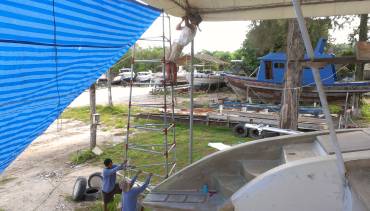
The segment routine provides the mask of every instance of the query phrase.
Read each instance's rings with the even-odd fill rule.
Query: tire
[[[249,129],[247,129],[245,128],[243,123],[241,123],[237,124],[233,129],[233,132],[235,136],[240,137],[248,137]]]
[[[249,132],[249,137],[254,139],[258,139],[263,138],[263,134],[262,133],[258,133],[260,132],[256,129],[250,129]]]
[[[74,185],[73,191],[72,194],[72,199],[75,201],[79,201],[83,200],[86,189],[87,183],[87,181],[85,177],[78,177]]]
[[[91,174],[88,179],[88,187],[91,188],[95,188],[102,189],[103,179],[101,172],[97,172],[92,174]]]
[[[101,194],[101,190],[97,188],[87,188],[84,194],[84,200],[87,201],[94,201],[98,199]]]

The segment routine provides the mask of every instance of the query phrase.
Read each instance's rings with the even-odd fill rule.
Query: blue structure
[[[36,138],[43,133],[70,103],[93,83],[125,54],[130,47],[135,43],[159,15],[159,11],[131,0],[37,0],[1,0],[0,5],[0,160],[0,173]]]
[[[286,54],[281,52],[274,53],[270,53],[260,58],[259,57],[260,63],[259,70],[257,74],[257,81],[270,82],[279,84],[283,83],[286,69]],[[335,68],[333,64],[329,64],[320,69],[320,73],[323,84],[327,85],[331,85],[337,80],[336,75]],[[327,41],[326,39],[321,38],[318,43],[315,49],[315,58],[330,58],[335,56],[331,54],[325,54],[324,51]],[[306,67],[303,69],[302,80],[302,85],[308,85],[315,84],[311,68]],[[308,58],[307,55],[304,57]]]

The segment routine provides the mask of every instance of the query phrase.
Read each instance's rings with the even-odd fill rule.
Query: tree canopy
[[[162,59],[163,55],[163,49],[160,47],[155,47],[143,48],[139,46],[136,46],[135,51],[135,59],[138,60],[151,60],[158,59],[158,60]],[[117,73],[118,73],[120,69],[124,68],[128,68],[131,67],[131,63],[132,49],[130,49],[112,68],[112,72]],[[161,63],[135,63],[135,69],[134,67],[135,72],[149,71],[150,70],[154,72],[161,71]]]
[[[262,21],[255,21],[251,22],[249,31],[247,33],[241,48],[233,52],[221,51],[212,51],[204,50],[200,53],[205,53],[218,58],[231,64],[223,67],[219,70],[227,70],[232,69],[249,76],[258,66],[259,64],[258,58],[270,52],[282,51],[285,52],[287,44],[288,20],[264,20]],[[313,45],[315,46],[320,37],[328,38],[328,48],[338,56],[353,55],[353,48],[352,44],[358,34],[358,30],[355,30],[348,38],[350,44],[332,44],[333,39],[329,35],[329,29],[339,29],[353,22],[353,20],[359,16],[345,16],[343,17],[317,18],[311,19],[306,19],[309,33]],[[137,45],[135,59],[161,59],[163,53],[161,47],[142,48]],[[154,72],[161,71],[161,63],[137,63],[135,66],[135,72],[152,70]],[[130,67],[131,50],[130,49],[112,69],[116,74],[122,67]],[[353,71],[355,66],[349,64],[346,69]],[[238,62],[232,62],[233,60]],[[213,69],[218,69],[214,67]]]

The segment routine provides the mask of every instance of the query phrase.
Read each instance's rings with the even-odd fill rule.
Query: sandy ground
[[[129,99],[129,88],[127,87],[116,86],[112,87],[112,98],[114,103],[119,104],[124,104],[128,103]],[[132,101],[138,101],[142,99],[153,98],[149,93],[153,89],[149,87],[134,87],[133,90],[133,97]],[[90,91],[86,90],[70,104],[70,107],[88,106],[89,104],[89,92]],[[107,105],[108,103],[108,89],[106,88],[98,88],[96,91],[96,103],[99,105]]]
[[[133,92],[132,103],[160,103],[164,100],[162,95],[151,95],[152,87],[134,87]],[[230,91],[219,93],[215,92],[209,93],[206,96],[204,91],[203,95],[199,96],[194,99],[196,105],[203,105],[209,102],[217,102],[217,98],[224,98],[226,97],[233,98],[237,97]],[[114,86],[112,89],[112,99],[114,104],[128,104],[129,100],[129,87]],[[89,106],[89,92],[90,91],[86,90],[70,104],[69,108],[70,107]],[[96,101],[97,105],[108,105],[108,92],[107,88],[98,88],[96,92]],[[190,101],[186,90],[185,93],[181,94],[181,97],[177,96],[175,97],[179,107],[183,102]]]
[[[102,170],[98,167],[86,166],[71,166],[68,162],[71,153],[89,146],[89,126],[81,122],[68,120],[63,120],[62,124],[55,123],[41,136],[32,143],[17,159],[11,166],[6,169],[4,173],[0,176],[4,181],[0,183],[0,209],[17,211],[22,210],[43,210],[47,211],[54,210],[72,210],[80,204],[72,202],[68,199],[71,195],[75,179],[79,176],[83,176],[88,177],[90,174]],[[98,131],[98,145],[101,145],[111,140],[117,140],[108,132]],[[62,130],[57,130],[58,126],[62,126]]]

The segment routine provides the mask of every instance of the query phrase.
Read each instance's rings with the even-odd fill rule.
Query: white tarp
[[[291,0],[142,0],[152,6],[153,6],[163,10],[172,15],[180,17],[185,15],[185,8],[193,8],[198,11],[205,21],[224,21],[251,20],[274,19],[296,18],[292,7]],[[301,0],[302,8],[305,17],[316,17],[327,16],[344,15],[363,14],[370,13],[370,0]]]

